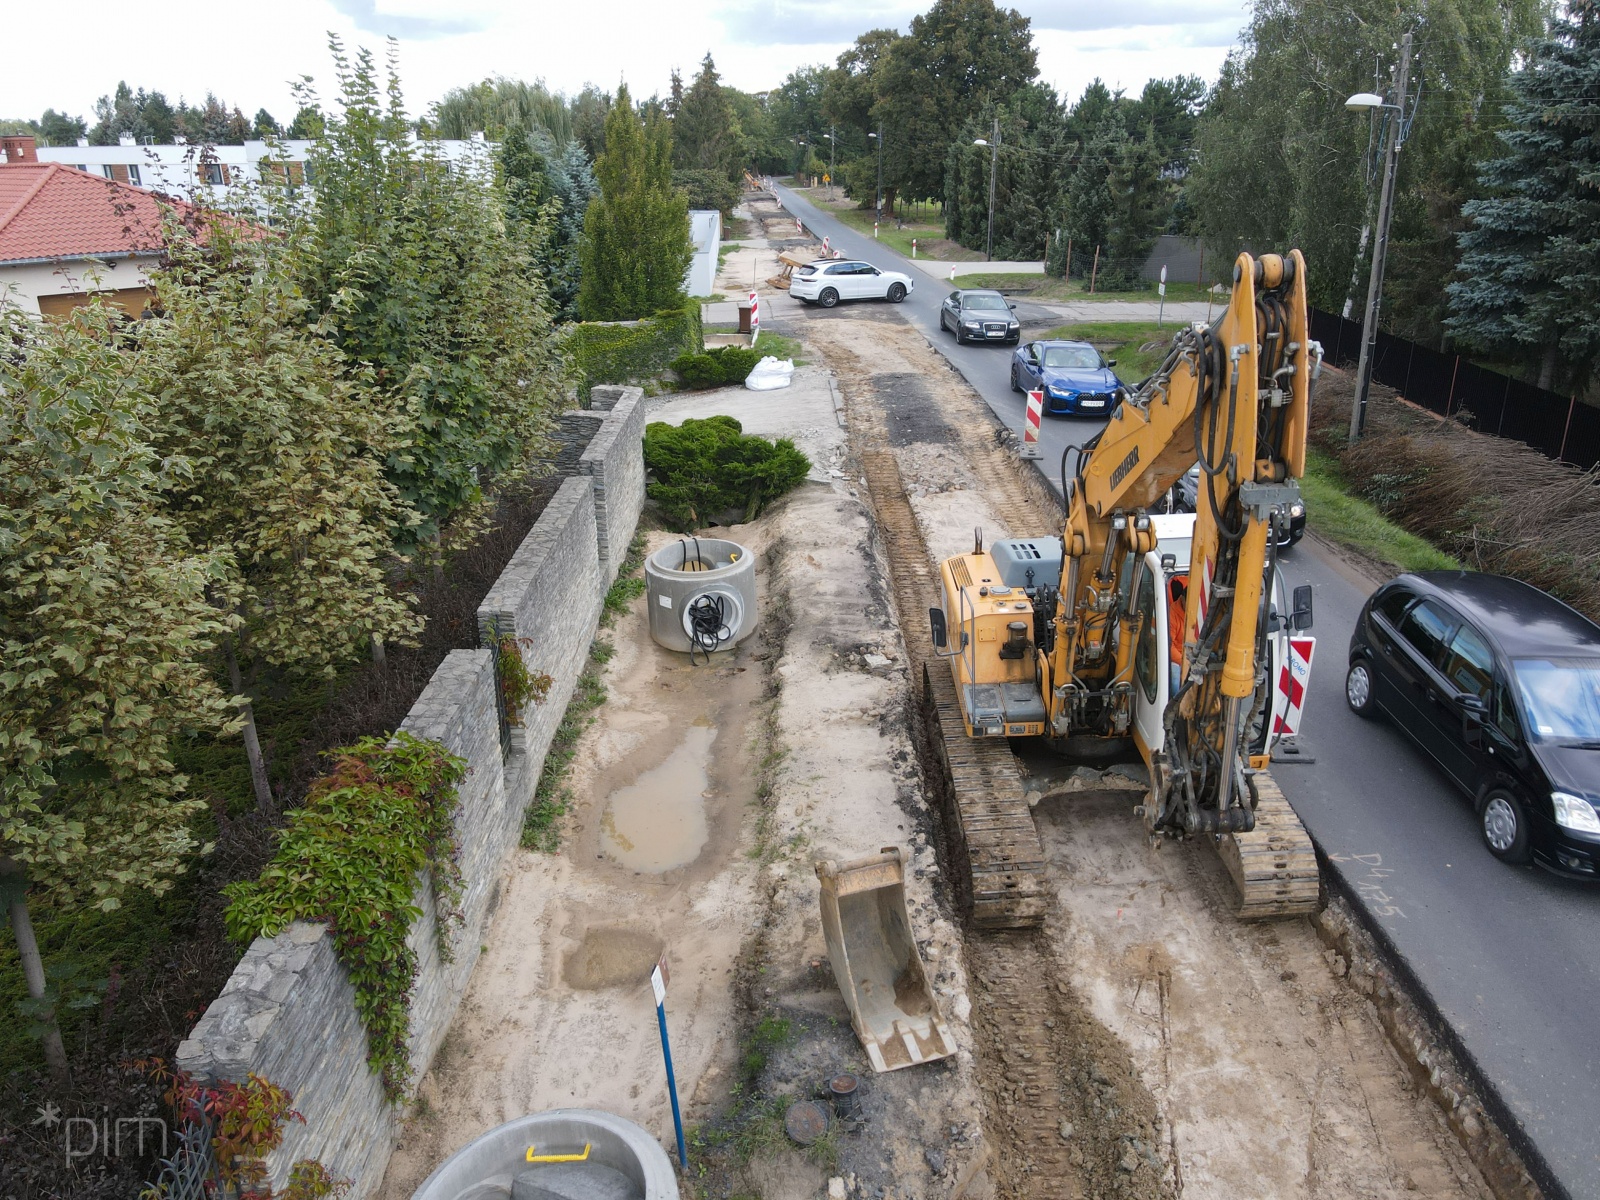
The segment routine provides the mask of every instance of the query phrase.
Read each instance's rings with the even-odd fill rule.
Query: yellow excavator
[[[1274,559],[1303,474],[1311,385],[1321,366],[1321,348],[1309,338],[1305,262],[1297,251],[1236,259],[1231,303],[1217,321],[1180,330],[1160,368],[1119,404],[1104,430],[1061,466],[1067,516],[1062,537],[1015,539],[951,558],[940,565],[943,607],[931,609],[932,639],[949,672],[930,662],[924,673],[928,733],[944,760],[945,807],[957,872],[971,918],[981,928],[1037,925],[1047,905],[1044,856],[1007,740],[1045,738],[1068,753],[1101,739],[1131,739],[1148,769],[1150,793],[1139,810],[1151,835],[1214,840],[1236,884],[1242,919],[1308,914],[1318,904],[1318,870],[1310,840],[1267,770],[1272,739],[1285,728],[1283,686],[1302,665],[1280,650],[1290,633],[1310,626],[1310,588],[1300,588],[1288,613]],[[1196,514],[1166,543],[1174,522],[1161,514],[1163,498],[1196,463],[1200,470]]]

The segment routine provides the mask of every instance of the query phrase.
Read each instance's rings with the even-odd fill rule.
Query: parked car
[[[914,287],[912,278],[904,273],[882,270],[866,262],[857,260],[817,260],[797,268],[791,277],[790,294],[806,303],[815,303],[830,309],[841,300],[860,299],[885,299],[894,303],[902,302]]]
[[[1378,590],[1364,605],[1351,641],[1346,687],[1348,707],[1365,718],[1383,712],[1419,743],[1474,802],[1484,842],[1492,854],[1513,864],[1533,859],[1562,874],[1594,879],[1600,859],[1600,626],[1540,590],[1512,578],[1469,572],[1427,572],[1403,575]]]
[[[1051,415],[1108,415],[1121,400],[1128,387],[1114,372],[1115,360],[1105,360],[1095,347],[1085,342],[1051,340],[1031,342],[1020,346],[1013,354],[1010,370],[1010,382],[1013,391],[1041,390],[1043,394],[1043,413]]]
[[[942,303],[940,315],[940,330],[952,330],[959,345],[968,341],[1000,342],[1013,345],[1019,341],[1021,325],[1014,314],[1014,307],[1000,292],[990,289],[959,289],[950,293]]]
[[[1198,501],[1200,468],[1197,464],[1181,477],[1169,494],[1166,511],[1179,512],[1195,512]],[[1303,500],[1290,505],[1287,529],[1279,537],[1277,543],[1278,550],[1292,548],[1303,538],[1306,527],[1306,509]]]

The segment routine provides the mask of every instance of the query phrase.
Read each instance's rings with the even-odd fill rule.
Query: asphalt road
[[[1600,1200],[1600,1040],[1593,1032],[1591,1012],[1600,1000],[1600,888],[1502,864],[1483,848],[1470,804],[1401,731],[1385,721],[1366,722],[1349,712],[1342,694],[1349,637],[1372,582],[1309,539],[1282,560],[1288,585],[1313,584],[1318,645],[1301,739],[1316,757],[1314,765],[1276,766],[1274,774],[1312,835],[1418,980],[1520,1129],[1538,1163],[1530,1163],[1551,1189],[1585,1200]],[[786,189],[779,189],[785,206],[846,254],[909,273],[919,282],[900,311],[936,345],[1009,427],[1020,428],[1024,399],[1008,389],[1009,347],[957,345],[938,328],[939,301],[949,291],[885,245],[854,231]],[[1045,419],[1040,469],[1056,486],[1063,447],[1081,444],[1104,424],[1096,419]],[[1023,305],[1024,333],[1056,318],[1047,310]]]

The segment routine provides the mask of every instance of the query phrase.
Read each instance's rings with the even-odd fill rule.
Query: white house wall
[[[40,315],[39,296],[137,288],[148,285],[146,270],[155,266],[157,255],[143,255],[104,261],[75,260],[63,262],[0,264],[0,303],[15,305],[31,315]]]

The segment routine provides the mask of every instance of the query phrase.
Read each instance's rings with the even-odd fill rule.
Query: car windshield
[[[1534,740],[1600,740],[1600,658],[1517,658],[1513,667]]]
[[[996,295],[977,294],[964,296],[962,304],[965,309],[985,310],[1005,310],[1007,306],[1003,297]]]
[[[1070,346],[1050,346],[1043,351],[1043,366],[1057,368],[1094,369],[1100,366],[1099,353],[1090,347]]]

